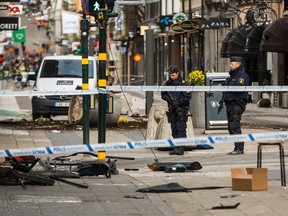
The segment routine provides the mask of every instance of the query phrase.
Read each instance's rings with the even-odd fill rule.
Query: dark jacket
[[[180,107],[188,106],[189,108],[189,102],[191,98],[191,92],[177,91],[171,91],[170,93],[173,98],[178,102]],[[186,81],[182,79],[183,78],[179,76],[176,80],[172,80],[170,79],[167,81],[166,81],[164,85],[169,86],[188,86],[188,83],[184,82]],[[161,92],[161,98],[169,103],[169,93],[167,92]]]
[[[250,78],[248,74],[244,71],[244,68],[241,64],[239,67],[233,70],[230,70],[229,73],[230,77],[228,78],[227,79],[225,83],[221,85],[234,86],[248,86],[250,83]],[[246,91],[244,92],[225,92],[223,96],[224,96],[224,101],[231,101],[238,100],[247,99],[248,95],[248,92]]]

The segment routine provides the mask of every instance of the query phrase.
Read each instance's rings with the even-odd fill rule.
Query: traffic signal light
[[[106,8],[107,6],[107,10],[110,12],[112,12],[114,7],[115,1],[116,0],[89,0],[89,15],[97,15],[101,10]]]
[[[106,8],[105,7],[105,0],[89,0],[89,15],[97,15],[101,10],[102,9]]]

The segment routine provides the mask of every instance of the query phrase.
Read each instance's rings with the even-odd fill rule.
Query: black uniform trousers
[[[241,117],[244,112],[246,108],[246,107],[243,103],[243,105],[238,101],[225,101],[226,108],[227,114],[228,126],[228,130],[230,135],[235,134],[242,134],[241,127]],[[234,151],[238,150],[243,151],[244,151],[244,142],[235,142],[234,145]]]
[[[186,130],[187,128],[188,112],[188,108],[184,107],[182,107],[181,110],[181,116],[179,116],[175,110],[176,109],[169,109],[169,112],[167,113],[168,121],[169,121],[171,125],[172,135],[173,138],[186,138],[187,136]]]

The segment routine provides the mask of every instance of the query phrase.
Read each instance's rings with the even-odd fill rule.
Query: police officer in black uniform
[[[168,105],[168,110],[167,114],[168,120],[171,125],[172,135],[173,138],[186,138],[187,136],[186,132],[188,116],[189,104],[191,97],[191,92],[183,92],[173,91],[175,92],[169,91],[171,92],[161,92],[161,96],[163,100],[167,101]],[[175,65],[171,65],[168,70],[169,76],[169,80],[163,85],[170,86],[188,86],[188,84],[181,76],[177,66]],[[180,146],[182,147],[177,147],[172,150],[168,153],[171,155],[184,155],[184,147]]]
[[[245,110],[248,98],[248,92],[224,92],[223,95],[223,99],[225,103],[226,107],[228,124],[228,128],[229,134],[242,134],[241,129],[241,117]],[[250,79],[248,74],[244,70],[242,63],[242,57],[236,56],[230,57],[230,69],[229,74],[230,76],[223,85],[232,86],[246,86],[250,84]],[[227,153],[231,155],[235,155],[244,154],[244,142],[234,142],[234,151]]]

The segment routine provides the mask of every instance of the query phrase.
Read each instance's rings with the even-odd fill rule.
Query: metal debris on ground
[[[67,156],[63,156],[57,157],[50,162],[50,165],[54,165],[56,167],[60,165],[61,166],[69,166],[72,171],[76,173],[80,176],[106,176],[107,178],[111,178],[111,174],[115,174],[116,175],[120,173],[117,169],[116,164],[117,159],[131,160],[135,160],[135,158],[127,157],[106,156],[107,160],[86,160],[82,161],[78,160],[71,160],[71,157],[76,156],[80,154],[89,155],[94,157],[98,157],[99,156],[95,153],[89,152],[78,152]],[[111,160],[111,159],[115,159],[116,160]]]
[[[128,171],[139,171],[139,169],[137,168],[126,168],[123,170]]]
[[[164,171],[168,173],[173,172],[191,172],[193,171],[202,169],[202,165],[198,162],[197,161],[193,162],[191,161],[174,162],[170,161],[166,162],[161,162],[157,159],[155,159],[155,161],[151,164],[147,164],[148,168],[154,171]]]
[[[167,184],[159,185],[146,188],[142,188],[135,191],[137,192],[152,193],[178,192],[189,192],[195,190],[210,190],[226,188],[227,187],[219,186],[214,186],[198,187],[188,188],[181,185],[177,183],[169,183]]]
[[[232,198],[240,196],[244,196],[244,194],[231,194],[229,195],[225,195],[219,197],[221,198]]]
[[[70,181],[62,178],[80,178],[79,175],[67,170],[59,170],[53,169],[50,165],[47,159],[48,163],[39,158],[32,155],[22,156],[5,157],[5,161],[0,164],[0,185],[20,185],[24,188],[26,188],[26,185],[41,185],[50,186],[54,185],[55,181],[63,182],[64,183],[83,188],[88,188],[88,184],[81,184]],[[38,163],[44,170],[36,171],[31,169]]]
[[[215,210],[222,209],[220,210],[225,209],[233,209],[237,208],[240,204],[241,203],[237,203],[234,205],[224,205],[220,204],[219,206],[212,207],[212,210]]]
[[[124,198],[129,198],[140,199],[144,199],[145,197],[144,196],[130,195],[125,195]]]
[[[54,185],[54,180],[50,178],[43,175],[34,173],[30,173],[31,170],[36,164],[40,159],[33,156],[20,156],[18,157],[5,157],[5,161],[0,164],[0,185],[20,185],[24,188],[26,188],[26,185],[36,184],[41,185],[45,185],[49,186]]]
[[[52,160],[48,157],[46,161],[39,158],[37,158],[33,155],[23,156],[17,156],[5,157],[5,161],[0,164],[0,185],[20,185],[24,188],[26,188],[26,185],[42,185],[49,186],[54,185],[55,181],[57,181],[79,187],[84,188],[88,188],[88,184],[82,184],[71,181],[63,178],[79,178],[83,176],[106,176],[106,178],[111,178],[111,174],[118,174],[119,172],[116,167],[116,163],[117,159],[131,160],[135,160],[135,158],[127,157],[105,156],[109,160],[86,160],[82,161],[78,160],[74,160],[70,157],[76,156],[80,154],[86,154],[91,156],[98,157],[98,155],[94,153],[90,152],[78,152],[71,155],[58,157]],[[32,170],[32,169],[37,163],[43,169]],[[63,166],[69,166],[69,169],[64,169]]]

